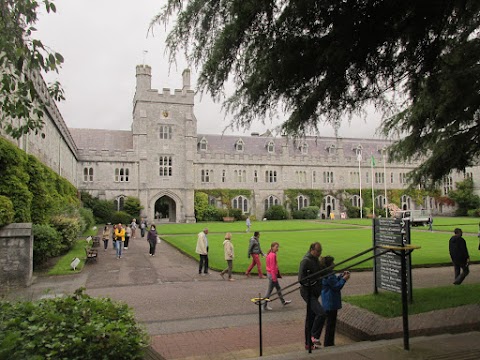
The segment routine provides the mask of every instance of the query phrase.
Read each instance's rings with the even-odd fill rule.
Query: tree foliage
[[[268,0],[264,1],[246,0],[217,1],[213,0],[168,0],[163,11],[152,20],[152,26],[159,22],[167,22],[177,14],[176,22],[166,41],[173,59],[182,48],[191,64],[201,68],[198,83],[200,89],[216,97],[223,95],[225,81],[233,77],[237,89],[223,104],[234,116],[233,125],[246,128],[257,119],[262,120],[281,104],[289,115],[282,125],[283,133],[300,136],[316,128],[323,121],[335,124],[365,109],[365,105],[372,104],[382,109],[388,119],[381,130],[392,137],[398,129],[404,137],[391,149],[391,159],[410,160],[420,156],[423,162],[413,174],[413,180],[419,182],[426,177],[436,182],[453,169],[462,169],[472,164],[479,154],[480,92],[480,2],[476,0],[448,1],[427,0],[411,1]]]
[[[63,63],[63,57],[50,49],[34,36],[36,30],[35,25],[38,20],[38,12],[42,2],[48,13],[57,11],[54,3],[49,0],[38,1],[34,0],[1,0],[0,6],[0,128],[15,138],[32,131],[37,131],[43,127],[43,118],[45,114],[45,108],[49,103],[50,99],[40,94],[39,84],[35,82],[35,77],[39,77],[41,72],[58,71],[59,66]],[[63,91],[59,83],[56,82],[48,86],[48,93],[53,99],[58,101],[63,99]]]
[[[480,197],[474,194],[474,184],[472,178],[466,178],[464,181],[456,183],[456,190],[449,191],[449,197],[457,203],[458,207],[456,211],[456,215],[460,216],[464,216],[468,214],[468,210],[476,209],[480,207]]]

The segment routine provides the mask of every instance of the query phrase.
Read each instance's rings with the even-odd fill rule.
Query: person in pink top
[[[272,293],[274,286],[281,301],[283,305],[287,305],[291,303],[291,300],[285,300],[283,297],[280,286],[278,280],[281,276],[278,266],[277,259],[276,255],[279,249],[279,242],[273,242],[269,251],[266,258],[266,265],[267,275],[269,283],[267,292],[264,298],[269,298]],[[266,301],[264,305],[264,310],[273,310]]]

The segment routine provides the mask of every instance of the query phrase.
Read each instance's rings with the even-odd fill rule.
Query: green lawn
[[[480,291],[480,284],[464,284],[460,286],[448,286],[442,287],[413,289],[413,303],[408,305],[409,315],[432,311],[478,303],[478,295]],[[379,315],[390,318],[402,315],[402,310],[401,295],[399,294],[385,291],[377,294],[349,296],[343,298],[344,301],[363,308]]]
[[[280,243],[278,258],[280,269],[286,274],[297,274],[299,263],[312,242],[319,241],[323,247],[323,255],[331,255],[335,257],[337,263],[367,249],[372,246],[372,234],[371,227],[356,226],[353,222],[346,224],[340,221],[328,222],[302,221],[254,222],[252,228],[261,231],[260,239],[262,250],[266,253],[271,242],[276,241]],[[219,270],[225,268],[225,261],[223,255],[223,243],[225,231],[233,232],[232,241],[235,247],[234,272],[243,273],[251,261],[247,257],[248,242],[253,233],[245,233],[243,223],[239,228],[237,223],[214,223],[212,224],[182,224],[159,226],[158,231],[165,240],[185,253],[198,258],[195,252],[197,232],[205,227],[209,227],[209,264],[212,269]],[[413,265],[449,264],[448,241],[452,232],[432,232],[414,229],[411,234],[411,243],[422,247],[411,255]],[[478,238],[472,234],[466,234],[465,238],[473,261],[478,260]],[[371,260],[356,267],[359,268],[372,268]],[[455,221],[449,221],[452,226],[456,226]],[[359,222],[368,221],[371,226],[371,220],[366,219]],[[464,218],[453,218],[464,222]]]

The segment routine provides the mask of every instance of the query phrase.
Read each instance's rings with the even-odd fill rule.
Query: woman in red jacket
[[[272,293],[274,286],[281,301],[283,305],[291,304],[291,300],[285,300],[281,292],[281,288],[277,279],[281,277],[278,266],[276,254],[279,249],[279,242],[273,242],[269,251],[266,258],[266,265],[267,275],[269,282],[268,290],[264,298],[269,298]],[[264,305],[264,310],[273,310],[266,301]]]

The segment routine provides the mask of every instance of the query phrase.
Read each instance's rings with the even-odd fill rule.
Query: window
[[[225,183],[226,181],[226,170],[222,170],[222,183]]]
[[[115,171],[115,182],[129,182],[129,169],[127,168],[116,168]]]
[[[369,172],[367,172],[365,173],[366,177],[365,175],[366,181],[368,184],[369,182]]]
[[[114,208],[118,211],[122,211],[124,208],[124,203],[125,197],[123,196],[118,196],[114,201]]]
[[[313,171],[312,174],[312,182],[315,183],[316,183],[316,171]]]
[[[265,199],[265,211],[269,209],[272,206],[276,205],[280,205],[280,202],[278,198],[272,195],[271,195]]]
[[[328,154],[331,155],[336,155],[337,151],[336,146],[333,144],[328,147],[327,148]]]
[[[384,196],[380,195],[375,198],[375,201],[377,208],[383,208],[386,204],[386,200]]]
[[[206,151],[207,149],[208,142],[206,142],[208,141],[204,138],[203,137],[199,143],[199,149],[202,151]]]
[[[244,150],[244,143],[242,139],[239,139],[235,144],[235,150],[241,152]]]
[[[301,153],[305,155],[308,154],[308,144],[304,142],[305,143],[303,143],[299,146],[299,150],[300,148]]]
[[[330,207],[330,211],[334,211],[335,209],[335,198],[329,195],[323,199],[323,210],[328,210],[326,209]]]
[[[471,172],[465,172],[464,175],[464,179],[468,179],[467,178],[473,179],[473,173]]]
[[[208,170],[202,169],[201,172],[201,182],[204,183],[208,183],[210,182],[210,178],[213,174],[213,170]]]
[[[172,131],[172,127],[169,125],[161,125],[160,127],[160,131],[159,136],[160,134],[160,139],[171,139]]]
[[[385,182],[384,173],[382,172],[375,172],[375,183],[378,184],[384,184]]]
[[[328,172],[323,172],[323,182],[326,183],[333,183],[334,181],[333,172],[330,172],[326,171]]]
[[[357,161],[361,161],[362,157],[362,152],[363,148],[361,144],[357,145],[355,148],[351,149],[354,151]]]
[[[407,210],[411,209],[411,203],[412,205],[411,197],[406,195],[403,195],[401,198],[401,202],[402,208],[403,210]]]
[[[353,195],[351,199],[351,203],[353,207],[354,206],[360,208],[362,203],[361,199],[359,195]]]
[[[246,182],[246,170],[235,170],[234,173],[234,181],[237,182]]]
[[[267,170],[265,174],[266,176],[266,180],[264,180],[268,183],[276,183],[277,181],[277,171],[271,170]]]
[[[91,166],[90,168],[86,167],[84,169],[84,182],[93,182],[93,169]]]
[[[352,171],[349,173],[350,179],[350,183],[357,184],[358,184],[360,179],[359,178],[359,172],[357,171]]]
[[[216,206],[216,202],[217,202],[215,197],[211,196],[209,196],[208,201],[209,205],[214,206]]]
[[[309,205],[309,200],[305,196],[301,195],[297,197],[297,209],[300,210],[304,207],[310,206]]]
[[[407,182],[407,174],[405,173],[400,173],[399,176],[399,180],[400,184],[406,184]]]
[[[390,181],[393,185],[394,181],[394,174],[392,171],[390,174]]]
[[[296,171],[297,181],[299,183],[306,183],[306,171]]]
[[[257,183],[258,181],[258,171],[256,170],[254,170],[254,183]]]
[[[164,177],[171,177],[172,175],[172,156],[161,156],[159,160],[159,176]]]
[[[241,209],[243,214],[248,213],[248,199],[243,196],[239,196],[235,198],[234,198],[232,202],[232,208],[237,209]]]
[[[453,191],[453,180],[451,176],[445,176],[443,182],[443,189],[444,195],[448,195],[448,194],[452,189]]]
[[[275,145],[273,140],[272,140],[270,141],[269,141],[267,145],[267,149],[268,153],[274,153],[275,151]]]

